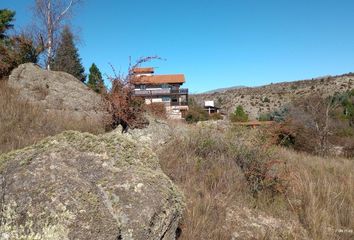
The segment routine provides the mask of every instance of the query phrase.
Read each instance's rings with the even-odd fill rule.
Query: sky
[[[320,76],[341,74],[354,71],[354,0],[174,0],[85,0],[84,4],[75,9],[75,14],[71,22],[80,39],[77,46],[84,66],[87,72],[91,64],[95,63],[103,74],[113,75],[110,63],[115,67],[116,71],[126,72],[130,56],[133,61],[140,57],[157,55],[167,60],[155,61],[144,65],[156,67],[156,74],[185,74],[186,80],[184,87],[188,87],[192,93],[198,93],[213,89],[234,86],[257,86],[279,82],[314,78]],[[35,0],[0,0],[0,8],[8,8],[16,11],[15,29],[23,28],[31,22],[33,15],[30,10]]]

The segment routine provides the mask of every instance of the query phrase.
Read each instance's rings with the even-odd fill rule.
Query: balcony
[[[171,94],[183,94],[181,95],[185,94],[188,94],[188,89],[184,88],[179,88],[181,89],[171,89]]]
[[[188,106],[188,103],[184,101],[182,102],[170,102],[170,106]]]
[[[183,88],[179,89],[165,89],[147,90],[134,90],[135,97],[136,96],[156,96],[173,95],[187,95],[188,93],[188,89],[184,89]]]

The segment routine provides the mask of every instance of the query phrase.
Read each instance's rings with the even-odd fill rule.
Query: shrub
[[[104,96],[107,102],[108,110],[112,117],[112,121],[111,126],[113,128],[117,127],[118,125],[122,125],[124,132],[128,131],[128,128],[142,128],[148,126],[148,121],[144,115],[145,110],[144,103],[145,103],[144,99],[140,97],[136,97],[134,94],[134,87],[133,89],[134,81],[138,79],[134,74],[134,69],[138,67],[142,64],[146,62],[160,58],[156,56],[150,57],[143,57],[137,60],[133,66],[130,62],[127,75],[121,74],[117,75],[112,65],[112,68],[114,73],[114,77],[109,77],[110,81],[111,79],[112,87],[107,92]]]
[[[258,120],[261,121],[269,121],[273,120],[271,114],[269,113],[263,113],[259,115]]]
[[[230,128],[224,132],[211,128],[194,128],[174,135],[169,142],[158,151],[161,166],[165,173],[183,190],[186,197],[187,207],[181,226],[182,230],[181,239],[229,239],[234,229],[226,228],[226,219],[228,207],[232,207],[234,203],[239,203],[241,199],[246,202],[261,200],[264,195],[268,199],[274,199],[280,194],[286,191],[287,184],[282,172],[285,165],[279,161],[274,153],[267,151],[259,145],[259,149],[248,145],[248,141],[260,142],[252,137],[261,139],[259,131],[244,132],[241,128]]]
[[[186,119],[187,123],[195,123],[200,121],[204,121],[208,120],[209,117],[207,112],[204,109],[204,108],[199,105],[193,97],[190,97],[189,99],[188,106],[189,104],[189,109],[186,114],[185,117],[185,121]]]
[[[223,116],[219,113],[213,113],[209,115],[208,118],[210,120],[222,120],[223,118]]]
[[[267,97],[266,96],[263,100],[264,103],[270,103],[270,99]]]
[[[230,114],[230,120],[233,122],[247,122],[248,120],[248,114],[246,114],[242,106],[240,104],[236,109],[234,113]]]
[[[185,121],[186,119],[187,123],[195,123],[200,121],[204,121],[208,120],[208,114],[204,109],[200,107],[192,106],[193,107],[189,107],[189,109],[186,114]]]
[[[146,104],[145,107],[146,111],[154,116],[159,118],[166,119],[167,117],[166,112],[166,108],[164,103],[152,103],[150,104]]]
[[[320,94],[314,94],[309,97],[297,100],[289,107],[287,115],[282,128],[287,130],[287,134],[284,135],[293,137],[293,145],[294,149],[324,156],[324,155],[337,154],[334,150],[333,146],[340,146],[344,148],[343,154],[350,156],[350,153],[354,143],[350,139],[350,134],[353,130],[353,126],[351,126],[351,116],[350,111],[352,102],[354,102],[354,99],[348,98],[348,95],[336,95],[332,97],[323,98]]]
[[[9,75],[11,71],[19,65],[25,63],[30,62],[37,63],[39,54],[42,52],[43,48],[40,46],[35,46],[34,41],[24,35],[20,35],[18,36],[14,36],[6,40],[0,42],[0,60],[1,58],[0,65],[0,78],[4,77]]]

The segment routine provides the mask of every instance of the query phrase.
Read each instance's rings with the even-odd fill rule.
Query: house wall
[[[167,114],[169,118],[174,119],[182,119],[182,111],[186,111],[188,110],[188,106],[171,106],[172,99],[172,95],[168,95],[164,96],[151,96],[145,97],[145,104],[160,103],[164,103],[165,105]],[[134,87],[135,91],[157,90],[171,89],[174,88],[179,89],[180,85],[181,84],[168,84],[168,87],[161,85],[147,85],[146,84],[145,89],[141,89],[139,84]],[[187,101],[187,97],[182,95],[178,96],[176,96],[179,102],[185,102]]]

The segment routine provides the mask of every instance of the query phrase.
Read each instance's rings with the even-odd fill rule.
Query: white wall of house
[[[163,102],[162,98],[146,98],[145,101],[146,104],[157,103],[162,103]]]

